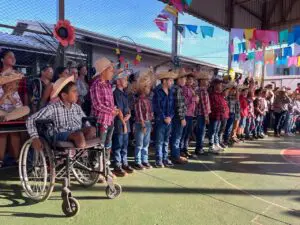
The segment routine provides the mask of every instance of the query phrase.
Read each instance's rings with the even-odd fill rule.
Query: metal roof
[[[193,0],[187,12],[194,16],[207,21],[226,30],[230,30],[230,28],[247,28],[270,29],[274,29],[276,30],[290,27],[300,22],[300,0]],[[165,2],[169,2],[166,0],[159,0]]]

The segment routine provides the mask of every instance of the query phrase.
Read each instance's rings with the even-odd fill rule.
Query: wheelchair
[[[105,148],[101,145],[101,141],[98,136],[94,139],[88,140],[85,148],[76,148],[72,142],[59,142],[50,137],[55,137],[54,121],[48,120],[37,120],[36,124],[39,136],[43,145],[43,151],[37,151],[32,148],[32,139],[29,139],[23,146],[20,153],[19,162],[19,174],[22,186],[24,191],[29,198],[38,202],[44,201],[48,199],[53,191],[56,180],[63,182],[61,193],[62,203],[62,212],[68,217],[72,217],[79,213],[80,207],[79,203],[73,195],[70,189],[71,179],[71,174],[78,183],[84,187],[89,187],[95,185],[102,174],[105,178],[107,185],[105,192],[108,199],[113,199],[121,195],[122,189],[120,185],[113,182],[113,178],[109,166],[109,161],[107,160]],[[88,122],[97,126],[95,118],[83,118],[83,124]]]

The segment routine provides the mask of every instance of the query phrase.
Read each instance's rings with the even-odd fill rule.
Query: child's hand
[[[164,120],[165,123],[169,125],[171,122],[171,118],[170,117],[166,117]]]
[[[129,120],[131,116],[132,115],[128,114],[124,117],[124,120],[125,122]]]
[[[42,151],[43,149],[43,145],[39,138],[34,138],[32,141],[32,147],[37,151]]]
[[[143,134],[145,135],[147,131],[147,129],[148,128],[144,127],[142,129]]]
[[[124,130],[123,131],[125,135],[126,133],[127,135],[128,131],[126,124],[124,126]]]
[[[182,120],[181,121],[181,126],[184,127],[186,126],[186,120],[184,119]]]

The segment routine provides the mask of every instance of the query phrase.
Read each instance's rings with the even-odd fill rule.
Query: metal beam
[[[291,20],[287,20],[283,22],[279,22],[270,24],[269,27],[271,28],[279,26],[285,26],[294,25],[300,22],[300,17],[298,18],[296,18]]]
[[[288,19],[290,15],[291,11],[296,3],[300,1],[299,0],[295,0],[291,2],[289,8],[285,11],[284,18],[285,20],[289,20]]]
[[[262,19],[257,13],[246,7],[242,5],[239,5],[240,9],[241,8],[251,15],[255,17],[261,21],[262,21]]]

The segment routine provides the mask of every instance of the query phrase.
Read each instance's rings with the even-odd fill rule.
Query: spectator
[[[81,106],[83,110],[86,114],[89,114],[90,110],[90,106],[91,102],[89,96],[89,86],[87,80],[87,67],[83,65],[79,65],[77,69],[78,69],[79,75],[76,83],[78,90],[79,97],[78,104],[81,105]]]

